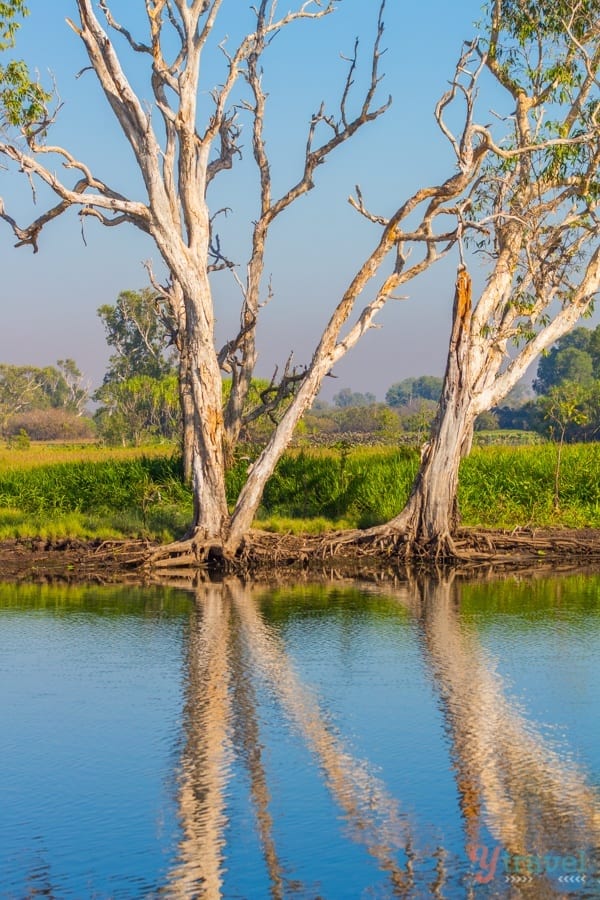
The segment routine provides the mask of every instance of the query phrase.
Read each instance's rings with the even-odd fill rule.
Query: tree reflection
[[[343,811],[352,840],[365,845],[372,856],[377,859],[382,869],[389,874],[395,896],[404,896],[412,885],[411,871],[412,845],[407,818],[400,812],[398,802],[386,792],[384,785],[371,774],[368,764],[354,759],[346,750],[342,740],[324,719],[315,695],[304,686],[290,663],[283,644],[276,633],[266,625],[258,610],[256,601],[247,587],[231,584],[229,589],[244,630],[244,635],[256,666],[269,682],[286,713],[296,725],[316,757],[325,776],[326,783],[336,802]],[[399,850],[405,851],[407,860],[404,867],[400,867],[396,857]]]
[[[186,741],[179,774],[178,807],[182,836],[179,844],[177,865],[170,874],[166,894],[174,898],[215,898],[221,896],[223,876],[224,830],[227,825],[225,791],[229,768],[231,707],[229,691],[230,674],[228,658],[229,654],[230,609],[224,600],[221,586],[204,586],[201,606],[195,610],[191,618],[187,658],[187,699],[185,713]]]
[[[520,886],[522,893],[538,897],[555,895],[543,872],[536,871],[547,854],[563,859],[568,856],[577,857],[584,848],[596,848],[600,842],[600,798],[597,790],[590,786],[584,772],[565,754],[560,754],[527,719],[516,703],[507,697],[503,682],[491,658],[482,648],[473,629],[469,629],[460,618],[460,583],[451,577],[445,580],[420,579],[411,593],[409,606],[419,622],[425,655],[430,665],[441,700],[451,742],[457,786],[466,835],[468,856],[489,874],[493,848],[481,846],[483,824],[512,860],[522,859],[517,871],[537,876],[529,886],[525,883]]]
[[[186,898],[217,898],[222,895],[226,853],[227,787],[234,758],[246,768],[259,839],[272,900],[304,892],[304,885],[291,879],[292,860],[282,859],[264,755],[256,683],[259,678],[309,748],[345,824],[346,836],[364,847],[388,878],[388,896],[413,897],[422,889],[414,865],[425,856],[416,848],[415,827],[368,763],[352,757],[338,731],[321,709],[319,699],[302,681],[292,665],[279,631],[265,621],[258,602],[265,589],[232,580],[196,588],[196,607],[191,619],[188,652],[188,691],[185,716],[185,739],[178,781],[178,807],[182,831],[177,860],[162,895]],[[487,832],[510,857],[576,856],[582,849],[600,844],[600,806],[598,794],[577,764],[549,744],[509,696],[490,656],[482,649],[475,631],[460,618],[460,583],[451,578],[434,580],[422,578],[398,588],[370,588],[408,609],[419,630],[423,654],[439,695],[447,729],[465,834],[465,855],[487,875],[492,861],[477,855],[480,850],[491,854],[494,848],[485,846]],[[445,897],[449,852],[439,846],[434,855],[435,881],[427,885],[428,896]],[[519,885],[521,896],[563,896],[542,871],[531,885]]]
[[[258,674],[267,684],[289,719],[295,724],[313,753],[331,793],[343,813],[351,839],[364,845],[390,879],[391,896],[407,897],[412,887],[412,844],[409,826],[397,803],[364,762],[354,759],[320,710],[317,697],[304,686],[292,666],[280,638],[262,619],[253,589],[233,580],[219,585],[203,585],[196,589],[196,611],[192,619],[188,656],[189,676],[185,723],[186,740],[179,774],[178,808],[182,831],[177,861],[161,894],[171,897],[217,898],[222,895],[225,841],[224,834],[227,824],[225,792],[233,755],[242,761],[248,772],[258,834],[274,900],[304,889],[300,882],[288,880],[278,854],[267,779],[264,765],[254,680]],[[397,856],[403,855],[404,865],[399,864]]]

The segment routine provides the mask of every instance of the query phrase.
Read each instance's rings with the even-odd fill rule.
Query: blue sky
[[[378,238],[378,230],[352,210],[346,200],[358,182],[371,210],[386,215],[419,186],[448,177],[454,169],[450,149],[435,125],[433,110],[450,77],[463,39],[471,37],[480,11],[479,2],[434,0],[421,4],[388,0],[381,99],[392,93],[394,103],[387,114],[338,151],[317,173],[317,188],[277,222],[270,236],[267,269],[271,272],[275,297],[264,311],[259,341],[259,374],[265,377],[293,351],[297,363],[308,361],[323,326],[348,281]],[[148,283],[142,262],[150,258],[160,273],[160,258],[149,240],[130,227],[107,229],[92,221],[86,222],[84,245],[79,218],[73,212],[46,228],[36,256],[27,247],[15,251],[11,230],[1,222],[2,318],[0,361],[17,364],[51,364],[58,358],[73,357],[93,385],[100,383],[109,353],[96,307],[115,300],[119,290],[143,287]],[[272,154],[274,188],[284,189],[298,175],[309,117],[323,99],[332,105],[346,73],[340,54],[350,54],[355,35],[360,35],[362,58],[367,61],[378,9],[377,0],[343,0],[335,14],[320,23],[304,24],[281,34],[266,57],[264,82],[269,94],[268,147]],[[73,0],[30,0],[31,14],[19,34],[18,52],[47,80],[51,71],[63,104],[51,141],[68,147],[111,185],[133,197],[144,198],[131,156],[90,71],[75,77],[87,62],[78,38],[65,24],[65,17],[77,18]],[[342,387],[374,392],[381,399],[392,382],[411,375],[443,374],[456,261],[453,257],[404,290],[409,300],[391,302],[379,317],[379,324],[335,370],[336,379],[327,379],[323,395],[328,398]],[[243,163],[233,173],[222,176],[213,193],[214,209],[228,204],[234,211],[221,226],[223,244],[243,269],[247,258],[247,237],[256,202],[251,176]],[[32,218],[31,194],[24,178],[0,169],[0,192],[10,213],[23,225]],[[219,339],[228,339],[238,318],[239,296],[232,279],[223,274],[214,282]],[[226,0],[214,36],[234,38],[243,26],[250,3],[245,0]],[[123,58],[141,95],[150,96],[142,73],[124,51]],[[201,90],[207,92],[218,79],[219,53],[206,68]],[[131,15],[133,0],[114,0],[115,15]],[[48,196],[40,190],[39,208]]]

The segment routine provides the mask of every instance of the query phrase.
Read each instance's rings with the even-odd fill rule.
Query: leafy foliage
[[[160,439],[175,440],[179,437],[181,429],[181,417],[177,376],[173,374],[157,378],[140,373],[123,380],[109,379],[96,392],[95,397],[101,404],[95,415],[95,419],[100,437],[110,444],[128,444],[139,445],[148,441]]]
[[[539,394],[546,394],[549,390],[565,381],[570,381],[588,384],[595,378],[600,378],[600,325],[593,330],[582,327],[577,328],[559,340],[549,352],[540,359],[534,384],[534,390]]]
[[[443,379],[435,376],[425,375],[415,378],[409,377],[393,384],[386,393],[385,399],[387,404],[393,407],[399,407],[409,404],[416,398],[435,401],[437,403],[440,399],[443,383]]]
[[[6,65],[0,64],[0,122],[14,127],[23,128],[27,131],[32,125],[43,120],[46,115],[46,107],[51,98],[50,94],[44,90],[37,81],[32,80],[28,67],[23,60],[10,60]],[[29,13],[24,0],[4,0],[0,5],[0,52],[10,49],[14,46],[16,33],[21,24],[20,20]]]
[[[6,124],[16,127],[29,127],[43,119],[46,112],[46,106],[52,95],[45,91],[38,82],[32,81],[27,65],[21,60],[12,60],[6,66],[0,65],[0,112],[1,118]]]
[[[120,293],[114,305],[106,304],[99,307],[97,312],[105,327],[107,343],[113,350],[104,380],[105,384],[114,381],[125,381],[133,377],[146,376],[156,380],[173,372],[174,358],[169,348],[173,333],[169,320],[164,313],[158,295],[150,287],[139,290],[125,290]]]
[[[13,47],[17,30],[20,26],[20,19],[30,14],[24,0],[3,0],[0,3],[0,51]]]
[[[81,373],[73,359],[58,360],[56,366],[41,368],[33,366],[17,366],[6,364],[0,364],[0,432],[5,431],[13,416],[32,410],[59,409],[78,416],[82,414],[89,397],[87,389],[83,386]]]

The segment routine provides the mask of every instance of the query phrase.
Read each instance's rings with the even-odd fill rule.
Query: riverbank
[[[11,539],[0,541],[0,581],[46,583],[58,581],[66,583],[143,583],[158,580],[186,585],[196,580],[218,576],[222,572],[217,568],[194,569],[188,566],[171,566],[149,567],[146,562],[160,545],[155,541],[139,540],[107,541]],[[280,535],[267,532],[252,532],[252,551],[237,573],[258,580],[273,580],[289,575],[326,575],[330,577],[366,577],[375,579],[406,575],[408,567],[400,552],[392,552],[388,546],[342,540],[340,533],[328,535]],[[456,571],[469,572],[540,567],[556,570],[592,565],[600,567],[600,529],[538,529],[488,530],[461,528],[456,538],[456,547],[461,556],[452,566]],[[412,561],[410,571],[421,565]]]
[[[72,539],[92,541],[146,540],[167,543],[186,533],[194,513],[191,493],[181,482],[181,462],[172,447],[117,450],[108,448],[36,446],[27,451],[0,450],[0,541],[15,538],[56,542]],[[415,449],[382,447],[368,448],[341,446],[336,448],[293,450],[284,455],[268,483],[254,525],[260,529],[282,535],[310,533],[323,536],[343,529],[365,529],[383,524],[398,514],[405,504],[419,464],[419,454]],[[475,448],[461,466],[458,502],[464,527],[479,530],[600,529],[600,443],[564,446],[559,474],[556,446]],[[228,473],[228,500],[233,505],[245,481],[254,450],[247,448]]]

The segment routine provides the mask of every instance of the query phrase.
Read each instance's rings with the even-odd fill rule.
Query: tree
[[[12,416],[29,408],[33,405],[35,398],[40,398],[41,393],[40,380],[40,370],[33,367],[24,366],[20,367],[0,364],[0,432],[4,433],[9,420]]]
[[[570,333],[561,338],[539,361],[536,378],[533,385],[537,394],[547,394],[551,387],[560,385],[564,380],[586,382],[600,373],[600,326],[593,331],[582,327],[576,328]]]
[[[336,407],[343,408],[368,406],[376,403],[376,396],[369,392],[364,393],[354,392],[349,388],[343,388],[333,396],[333,402]]]
[[[11,419],[17,415],[34,410],[55,409],[77,416],[82,416],[90,395],[82,382],[82,375],[73,359],[58,360],[56,367],[50,366],[43,368],[32,366],[19,366],[0,364],[0,433],[4,433]]]
[[[161,294],[149,287],[137,291],[125,290],[120,293],[115,304],[103,304],[97,311],[104,324],[107,343],[113,350],[101,387],[95,392],[94,399],[100,403],[95,418],[101,436],[110,443],[134,443],[161,438],[170,440],[182,438],[182,408],[184,401],[176,374],[175,357],[172,346],[175,328]],[[192,474],[186,470],[186,481]],[[184,447],[184,460],[188,456]]]
[[[40,181],[57,196],[57,203],[24,228],[1,205],[0,213],[21,244],[37,250],[41,233],[50,222],[72,207],[110,227],[130,223],[152,237],[169,277],[161,284],[149,267],[151,282],[170,312],[179,359],[185,426],[192,434],[191,462],[195,508],[189,541],[181,546],[182,555],[235,554],[249,530],[265,485],[301,417],[318,392],[323,378],[371,325],[378,310],[398,288],[433,264],[456,241],[456,227],[448,223],[456,201],[476,174],[485,149],[470,147],[446,181],[419,189],[387,217],[370,212],[359,189],[352,202],[357,211],[380,230],[375,248],[361,264],[333,311],[307,367],[294,370],[290,359],[266,396],[265,406],[292,397],[264,450],[252,466],[231,515],[225,495],[225,467],[243,424],[246,402],[256,362],[256,334],[261,308],[270,295],[264,276],[266,242],[271,226],[285,210],[314,187],[316,172],[340,146],[386,111],[390,99],[377,103],[384,3],[380,5],[367,85],[361,99],[355,103],[358,42],[347,61],[347,76],[335,114],[321,104],[308,125],[303,161],[295,181],[276,196],[265,136],[269,107],[263,80],[268,48],[274,37],[303,23],[316,23],[342,6],[335,0],[305,0],[279,16],[277,0],[260,0],[253,9],[253,28],[231,49],[216,30],[219,10],[228,0],[149,0],[145,5],[146,36],[137,36],[115,17],[107,0],[99,4],[106,23],[102,26],[90,0],[72,0],[78,19],[68,23],[82,42],[95,75],[136,161],[146,192],[142,200],[126,196],[108,186],[66,148],[45,143],[54,114],[23,105],[11,124],[20,126],[20,137],[0,141],[0,153],[31,180]],[[246,116],[258,181],[257,209],[251,229],[251,249],[245,277],[241,278],[216,233],[216,220],[223,207],[210,199],[221,175],[234,166],[241,153],[240,128]],[[239,331],[220,348],[215,344],[212,278],[219,272],[232,273],[241,296]],[[149,76],[142,99],[125,73],[125,61],[132,55]],[[213,46],[224,63],[220,83],[204,82],[204,58]],[[222,410],[221,371],[231,376],[232,385],[227,404]],[[446,94],[438,106],[439,122],[457,96]],[[57,174],[60,163],[65,169],[64,179]],[[391,258],[386,274],[378,274]],[[137,69],[136,84],[144,71]]]
[[[113,379],[104,383],[96,393],[95,397],[101,404],[94,416],[101,438],[112,444],[131,444],[138,445],[146,441],[159,439],[176,440],[181,434],[181,416],[177,375],[173,373],[157,378],[145,374],[135,375],[120,381]]]
[[[545,419],[550,423],[550,433],[557,446],[557,459],[555,469],[555,478],[553,503],[555,512],[560,509],[560,482],[562,455],[567,429],[571,425],[583,425],[587,423],[588,419],[585,409],[585,390],[580,384],[568,381],[559,386],[552,387],[547,397],[542,398],[540,405]]]
[[[385,399],[387,404],[393,407],[408,405],[414,400],[418,398],[438,402],[441,395],[443,383],[443,379],[435,376],[424,375],[416,378],[412,377],[407,378],[390,386],[386,394]]]
[[[495,99],[495,125],[469,125],[454,142],[459,161],[469,150],[486,154],[478,180],[472,182],[461,219],[465,244],[488,260],[487,278],[476,302],[472,295],[472,286],[463,255],[457,278],[448,360],[438,414],[408,504],[386,529],[437,555],[454,555],[453,536],[459,519],[456,498],[460,459],[470,450],[475,417],[494,406],[511,390],[537,356],[570,330],[590,310],[600,285],[600,251],[598,214],[600,145],[598,73],[600,58],[600,7],[597,0],[573,3],[562,0],[542,0],[534,5],[517,0],[492,0],[487,41],[466,47],[462,71],[449,90],[464,94],[469,110],[476,102],[475,87],[484,69],[505,98],[506,116]]]
[[[105,384],[111,381],[123,381],[136,376],[146,376],[156,379],[172,373],[174,366],[173,354],[167,351],[173,332],[173,327],[162,307],[162,297],[149,287],[136,291],[128,290],[120,292],[114,305],[106,304],[99,307],[97,312],[105,327],[107,343],[113,350],[104,379]]]
[[[77,416],[83,416],[90,398],[89,390],[84,381],[84,376],[73,359],[68,358],[57,362],[56,367],[47,367],[42,370],[41,383],[42,390],[48,398],[50,404],[53,408],[62,409]]]

